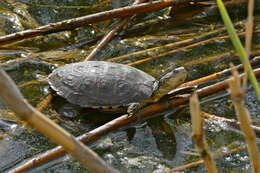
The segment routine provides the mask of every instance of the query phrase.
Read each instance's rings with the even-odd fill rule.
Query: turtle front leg
[[[130,104],[129,105],[127,111],[129,117],[131,117],[135,115],[141,108],[142,107],[140,103],[132,103]]]

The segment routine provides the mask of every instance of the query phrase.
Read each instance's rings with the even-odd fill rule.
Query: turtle
[[[79,105],[81,107],[101,109],[108,111],[121,112],[125,112],[132,117],[140,108],[149,103],[156,102],[170,91],[182,83],[183,83],[187,75],[187,71],[182,67],[175,68],[171,67],[158,81],[152,76],[136,68],[129,66],[117,63],[102,61],[85,61],[83,62],[71,63],[56,69],[48,76],[47,80],[51,88],[60,96],[64,98],[69,102],[75,105]]]

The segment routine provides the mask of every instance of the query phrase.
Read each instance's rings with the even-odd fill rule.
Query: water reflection
[[[147,122],[152,131],[152,134],[154,138],[157,145],[158,150],[164,155],[162,156],[166,158],[169,160],[173,160],[176,153],[176,140],[174,132],[170,125],[165,121],[163,116],[161,116],[148,120]]]

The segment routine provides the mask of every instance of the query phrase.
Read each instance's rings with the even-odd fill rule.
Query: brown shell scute
[[[57,91],[57,94],[67,99],[71,103],[79,105],[83,107],[98,106],[104,106],[125,105],[130,103],[139,102],[151,96],[154,90],[158,86],[158,81],[151,76],[137,69],[125,65],[101,61],[87,61],[89,62],[84,62],[69,64],[59,68],[55,70],[49,75],[48,79],[49,83],[53,90]]]

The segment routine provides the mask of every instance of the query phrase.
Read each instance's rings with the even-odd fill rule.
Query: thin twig
[[[49,94],[44,100],[37,105],[36,109],[40,112],[41,112],[50,104],[53,99],[53,95],[51,94]]]

